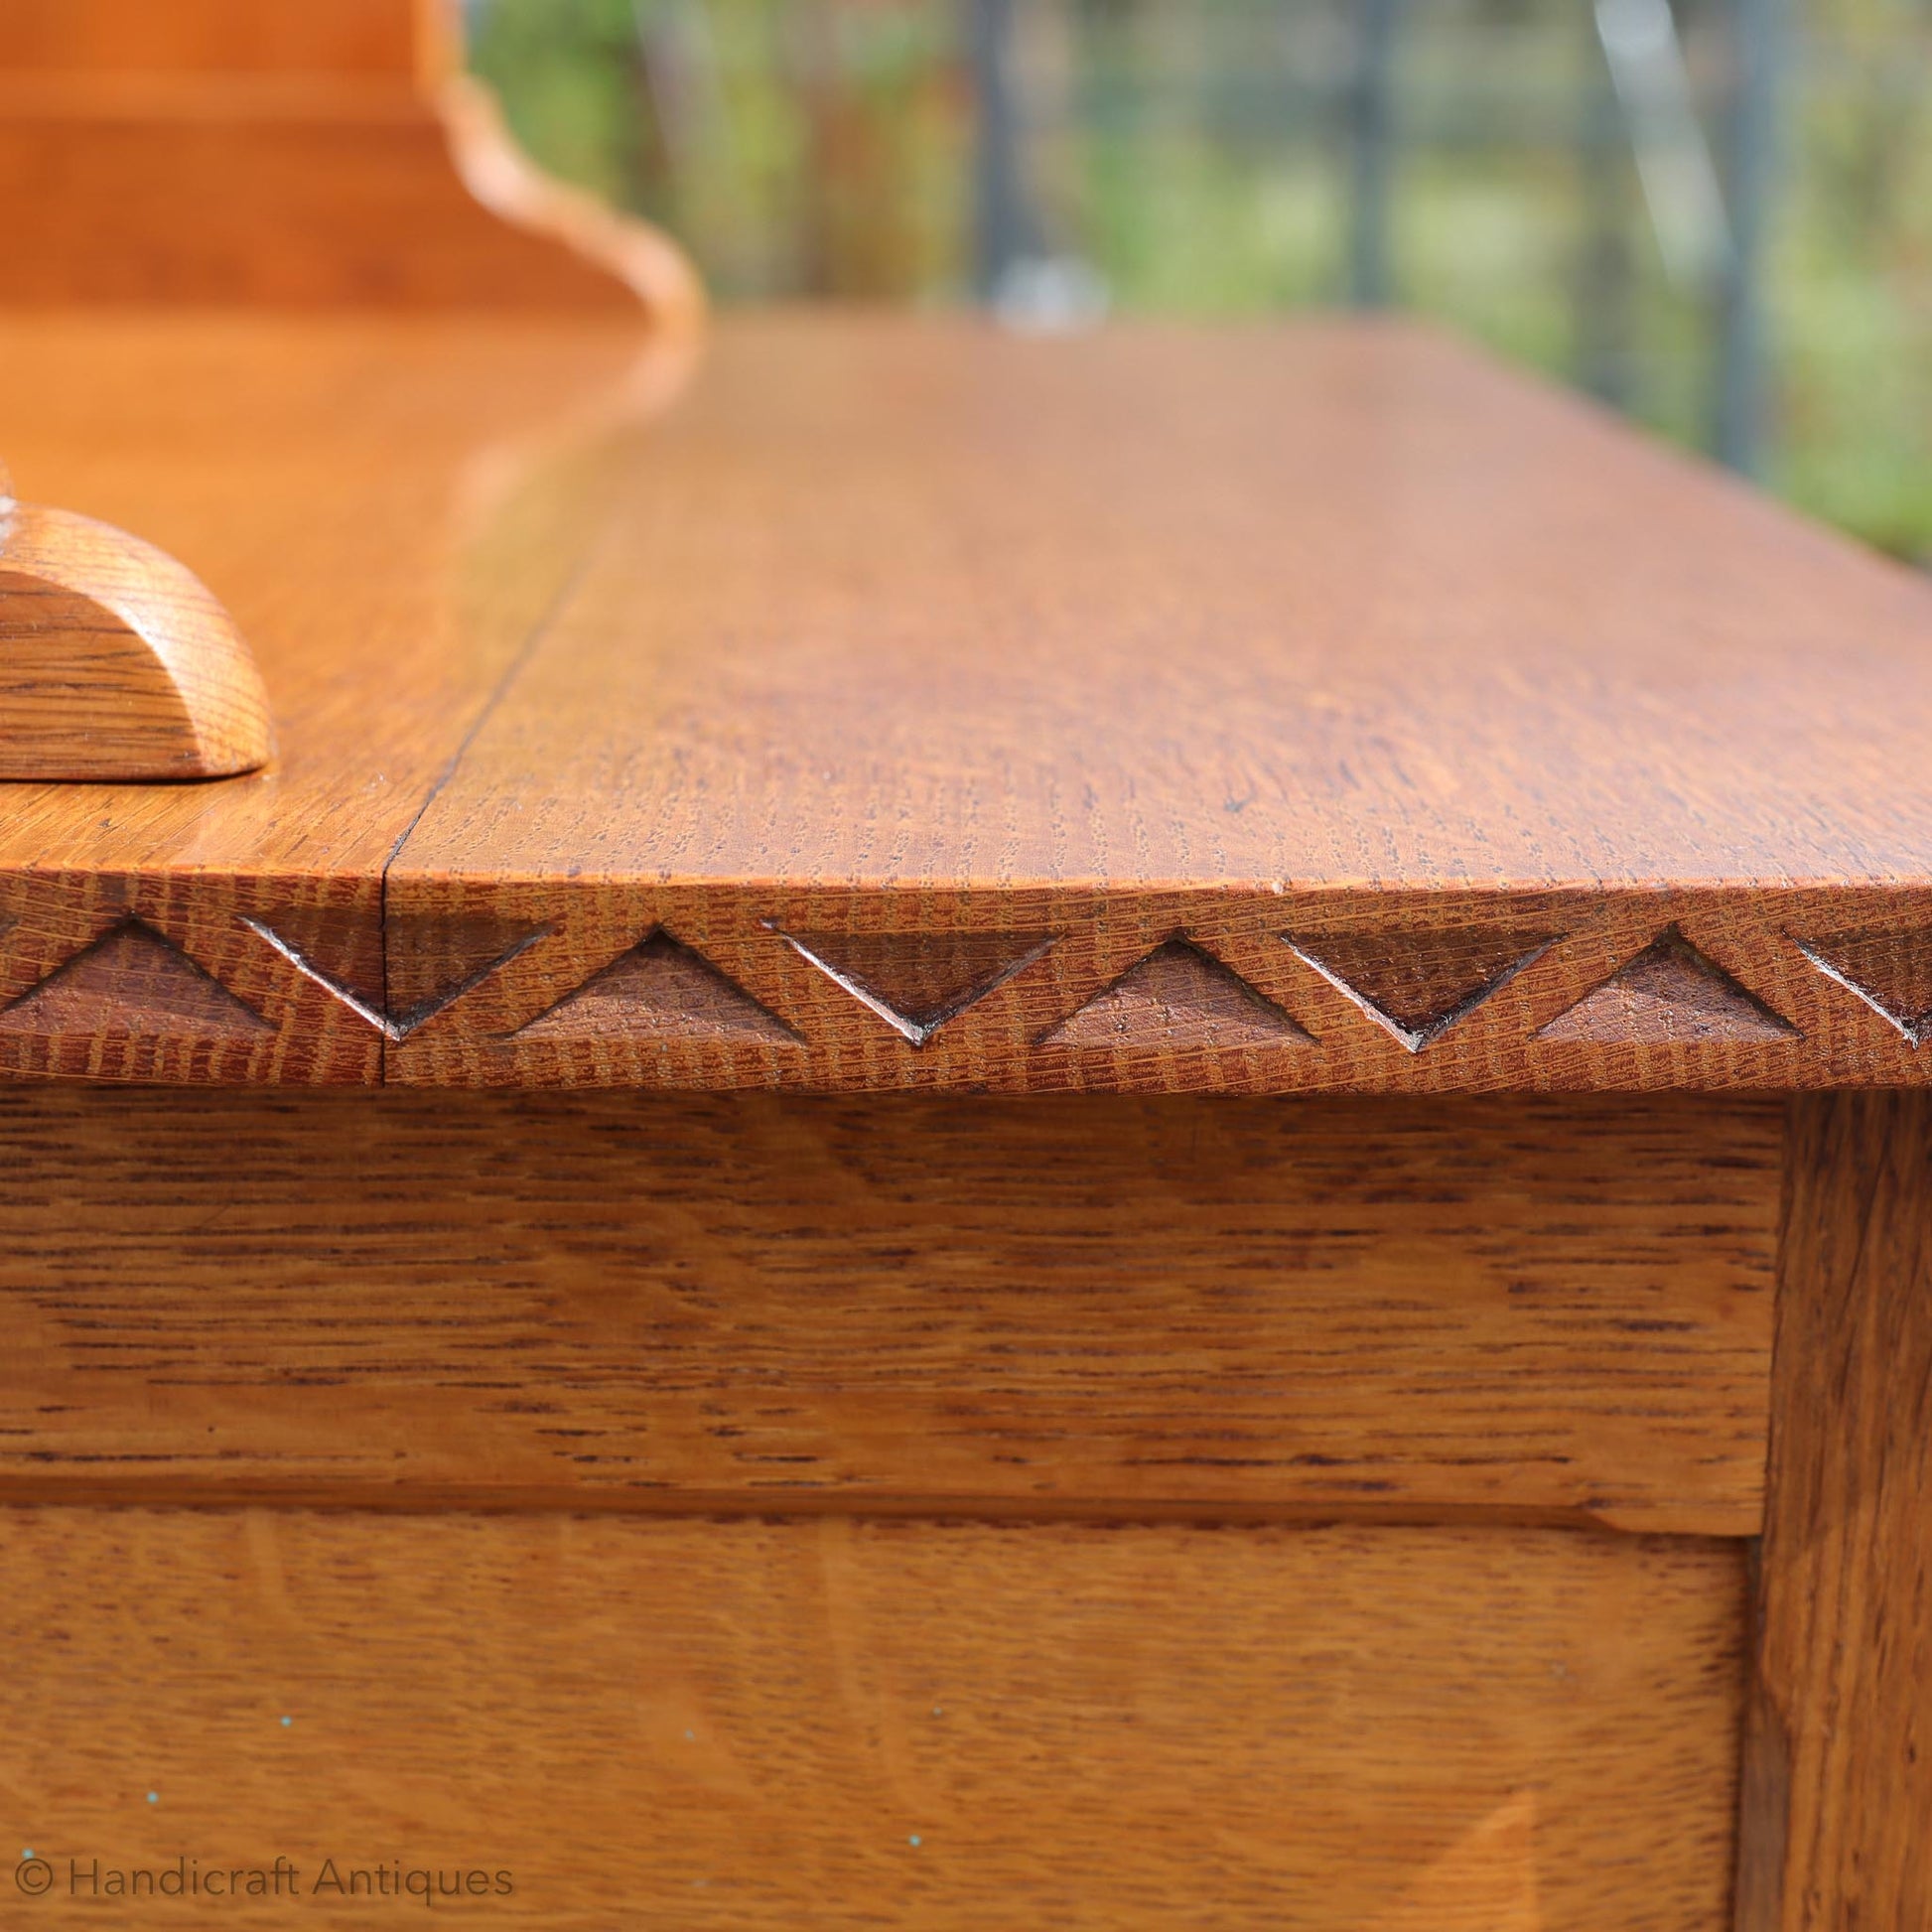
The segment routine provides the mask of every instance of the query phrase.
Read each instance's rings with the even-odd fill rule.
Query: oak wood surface
[[[401,858],[399,884],[417,872],[549,874],[563,857],[605,880],[863,884],[948,891],[995,885],[1546,890],[1927,883],[1928,851],[1912,744],[1931,691],[1932,588],[1589,412],[1431,336],[1388,324],[1195,333],[1147,327],[1042,343],[965,327],[838,316],[740,323],[633,472],[622,541],[601,554]],[[550,783],[541,799],[519,791],[533,765]]]
[[[1932,1113],[1922,1095],[1843,1095],[1802,1099],[1791,1106],[1787,1207],[1781,1236],[1769,1503],[1761,1561],[1750,1752],[1743,1811],[1739,1932],[1857,1932],[1932,1924]]]
[[[27,422],[14,444],[22,488],[119,519],[179,553],[242,619],[269,675],[301,658],[279,707],[287,774],[250,793],[193,808],[136,796],[14,796],[0,830],[0,917],[64,935],[0,965],[14,995],[72,956],[68,899],[115,873],[157,932],[271,1023],[254,1046],[177,1037],[172,1056],[90,1036],[15,1053],[20,1072],[462,1084],[1409,1091],[1916,1084],[1932,944],[1931,805],[1920,748],[1932,708],[1932,589],[1589,413],[1431,337],[1384,324],[1207,332],[1129,327],[1078,341],[1018,341],[969,324],[833,315],[736,318],[681,400],[652,418],[676,359],[597,420],[573,375],[610,350],[568,331],[505,339],[287,331],[232,371],[204,335],[94,340],[84,382],[59,329],[0,328],[0,403]],[[531,456],[476,459],[508,410],[503,387],[578,394]],[[190,463],[144,439],[160,415],[229,426]],[[425,506],[467,500],[465,572],[425,536]],[[236,431],[237,397],[274,362],[274,436]],[[133,504],[41,480],[108,465]],[[399,1017],[366,991],[391,970],[429,989]]]
[[[620,1096],[210,1095],[0,1088],[0,1495],[520,1500],[625,1507],[960,1507],[995,1513],[1217,1508],[1587,1519],[1633,1528],[1749,1536],[1760,1527],[1779,1111],[1765,1102],[1335,1102],[634,1099]]]
[[[9,1586],[0,1605],[9,1656],[34,1660],[33,1688],[0,1733],[0,1787],[19,1795],[10,1821],[57,1878],[39,1917],[116,1922],[112,1903],[68,1896],[69,1869],[296,1865],[302,1899],[186,1902],[184,1922],[363,1927],[421,1903],[313,1893],[321,1867],[508,1872],[511,1889],[459,1909],[480,1922],[552,1928],[853,1925],[1248,1926],[1268,1922],[1326,1932],[1717,1932],[1726,1916],[1743,1587],[1741,1546],[1550,1532],[1027,1527],[41,1509],[0,1513]]]
[[[272,753],[266,693],[245,641],[206,587],[174,559],[134,536],[69,511],[17,503],[0,472],[0,779],[189,779],[229,776],[259,768]]]

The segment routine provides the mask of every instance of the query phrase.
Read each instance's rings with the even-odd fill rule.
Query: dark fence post
[[[1392,96],[1395,48],[1402,0],[1357,0],[1358,41],[1354,83],[1350,97],[1351,202],[1349,297],[1356,308],[1384,308],[1393,297],[1390,236],[1393,129]]]
[[[1715,454],[1727,466],[1749,476],[1762,472],[1768,440],[1768,349],[1763,289],[1768,226],[1780,157],[1780,129],[1790,27],[1789,0],[1728,0],[1733,81],[1726,119],[1726,170],[1732,251],[1720,290]]]
[[[1586,3],[1581,13],[1584,101],[1577,122],[1584,227],[1575,277],[1577,377],[1583,387],[1607,404],[1620,408],[1629,406],[1634,278],[1630,232],[1630,146],[1609,66],[1591,7]]]
[[[983,299],[993,297],[1011,266],[1034,251],[1034,235],[1024,171],[1022,117],[1014,67],[1014,0],[967,0],[970,50],[976,96],[975,203],[976,280]]]

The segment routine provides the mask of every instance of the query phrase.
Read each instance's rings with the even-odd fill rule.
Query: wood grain
[[[1760,1528],[1779,1110],[1762,1102],[1311,1103],[657,1100],[606,1096],[205,1095],[20,1088],[0,1091],[0,1277],[10,1344],[0,1365],[0,1494],[502,1500],[634,1508],[953,1506],[1003,1514],[1154,1509],[1505,1515],[1744,1536]]]
[[[511,1888],[476,1905],[488,1922],[551,1928],[1047,1924],[1085,1927],[1287,1925],[1326,1932],[1718,1932],[1726,1916],[1743,1598],[1739,1546],[1535,1532],[1010,1527],[17,1510],[0,1516],[10,1586],[0,1607],[9,1656],[33,1659],[33,1690],[0,1735],[0,1785],[24,1798],[13,1823],[66,1888],[69,1867],[296,1865],[303,1900],[220,1900],[222,1924],[356,1926],[418,1902],[313,1894],[321,1866],[508,1871]]]
[[[1932,935],[1932,857],[1915,791],[1932,599],[1923,586],[1437,341],[1387,328],[1200,337],[1150,331],[1049,345],[881,323],[787,319],[728,329],[705,380],[663,426],[611,547],[584,578],[390,869],[391,905],[511,907],[552,936],[420,1032],[391,1061],[392,1078],[430,1082],[1293,1090],[1919,1083],[1932,1060],[1797,943],[1859,920],[1911,947]],[[653,929],[690,947],[802,1037],[803,1050],[520,1031]],[[916,1038],[779,944],[773,932],[886,948],[1049,950]],[[1217,962],[1292,1025],[1195,1036],[1126,978],[1176,941]],[[1625,998],[1664,953],[1711,969]]]
[[[729,321],[702,377],[665,413],[685,362],[667,352],[623,393],[602,332],[280,330],[240,344],[203,324],[75,343],[66,327],[0,326],[0,393],[24,489],[97,509],[181,555],[237,616],[275,692],[284,765],[219,802],[0,793],[0,1000],[20,997],[125,915],[145,919],[275,1029],[247,1051],[190,1040],[167,1064],[230,1081],[867,1090],[1403,1092],[1912,1086],[1931,1078],[1913,961],[1932,956],[1932,797],[1920,750],[1932,718],[1932,589],[1434,337],[1380,324],[1222,332],[1125,328],[1075,343],[1025,341],[938,321],[781,315]],[[646,949],[686,962],[687,1012],[665,978],[600,977]],[[467,935],[490,927],[538,936],[479,975]],[[13,1070],[117,1062],[112,1042],[85,1041]],[[407,978],[454,993],[437,1008],[388,999]],[[718,1000],[764,1021],[715,1026]]]
[[[0,30],[0,192],[9,209],[9,247],[0,258],[0,301],[432,309],[480,307],[609,314],[687,334],[702,321],[702,289],[683,254],[660,232],[542,176],[517,152],[478,84],[454,77],[456,6],[437,0],[353,0],[318,9],[295,0],[175,0],[142,6],[123,0],[10,0]]]
[[[1769,1509],[1761,1559],[1755,1693],[1741,1865],[1739,1932],[1850,1932],[1932,1923],[1932,1574],[1926,1532],[1932,1513],[1932,1112],[1921,1095],[1837,1095],[1794,1102],[1790,1118],[1788,1203],[1781,1237]]]
[[[1329,325],[1207,332],[1143,328],[1048,343],[909,319],[789,316],[739,321],[633,477],[624,541],[599,558],[404,854],[400,870],[550,864],[564,849],[606,878],[962,889],[998,883],[1327,887],[1334,891],[1923,884],[1927,861],[1911,747],[1931,685],[1932,587],[1448,342],[1398,325]],[[553,787],[512,814],[520,760],[536,757]]]
[[[0,475],[0,779],[188,779],[229,776],[261,767],[273,752],[267,696],[250,652],[230,618],[193,574],[149,543],[83,515],[14,502]]]

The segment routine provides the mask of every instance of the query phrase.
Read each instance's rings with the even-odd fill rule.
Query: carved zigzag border
[[[264,881],[227,902],[167,884],[78,880],[0,897],[0,1075],[196,1083],[526,1085],[1297,1092],[1879,1085],[1932,1083],[1932,893],[1811,892],[1481,894],[1084,894],[1041,890],[1002,896],[673,889],[626,896],[482,890],[382,916],[368,904],[302,905]]]

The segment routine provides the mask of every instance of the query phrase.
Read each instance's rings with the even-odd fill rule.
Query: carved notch
[[[380,924],[339,909],[289,907],[271,913],[266,919],[245,917],[243,921],[305,975],[326,988],[392,1040],[400,1040],[548,934],[551,927],[484,913],[415,914],[390,912]]]
[[[1792,942],[1819,971],[1878,1013],[1915,1048],[1932,1040],[1932,931],[1851,930]]]
[[[1291,950],[1412,1053],[1420,1052],[1537,960],[1562,935],[1528,928],[1475,926],[1433,931],[1326,935],[1309,942],[1283,935]]]
[[[1053,945],[1055,934],[1003,932],[791,933],[769,923],[794,951],[916,1047],[923,1047],[942,1025],[982,1000],[1040,958]]]

